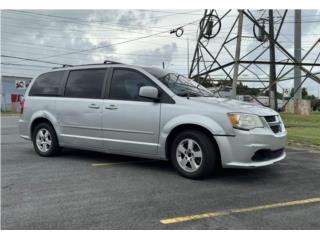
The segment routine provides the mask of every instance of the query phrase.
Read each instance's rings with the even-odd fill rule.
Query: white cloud
[[[192,10],[91,10],[34,10],[32,13],[57,16],[62,17],[43,16],[3,10],[1,16],[1,40],[2,54],[32,58],[43,58],[50,61],[74,64],[101,62],[107,59],[136,64],[161,66],[162,60],[167,65],[186,75],[187,69],[187,38],[189,38],[190,48],[190,61],[194,51],[197,35],[198,24],[189,25],[184,28],[185,32],[181,39],[169,34],[170,29],[198,20],[202,17],[203,10],[195,10],[189,14],[181,14]],[[311,22],[303,25],[303,36],[302,40],[304,52],[308,50],[314,41],[320,37],[320,10],[303,10],[303,18]],[[222,23],[222,29],[218,36],[210,41],[208,48],[213,54],[217,52],[235,18],[238,11],[234,10],[229,14],[234,17],[226,17]],[[293,54],[293,10],[288,12],[288,23],[283,26],[283,34],[278,40]],[[32,76],[46,70],[43,68],[2,66],[2,74],[8,74]],[[244,35],[248,37],[243,39],[242,55],[258,43],[252,39],[252,24],[246,19],[244,25]],[[119,43],[162,31],[167,31],[161,35],[121,44]],[[77,54],[63,55],[63,54],[83,49],[90,49],[99,46],[109,46],[95,51],[90,51]],[[225,63],[232,60],[224,49],[219,58],[220,63]],[[316,94],[317,85],[310,80],[306,84],[309,91]],[[35,63],[12,59],[2,58],[2,62],[33,64]],[[315,57],[320,50],[320,46],[309,56],[308,61],[314,61]],[[235,42],[231,42],[228,47],[232,54],[235,50]],[[252,68],[261,78],[265,77],[262,71],[256,68]],[[292,82],[283,82],[280,86],[292,86]],[[283,59],[284,55],[277,53],[278,59]],[[231,35],[235,37],[237,29],[235,28]],[[247,73],[247,77],[254,78],[253,74]],[[266,60],[268,56],[267,52],[262,58]],[[62,55],[57,57],[45,58],[53,55]],[[268,66],[264,66],[265,71],[268,72]],[[220,15],[226,11],[218,11]],[[216,75],[225,74],[220,71]],[[282,68],[277,68],[278,73]],[[256,56],[255,52],[252,56]]]

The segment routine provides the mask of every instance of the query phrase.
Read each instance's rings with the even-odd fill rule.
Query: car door
[[[102,100],[103,93],[102,89],[105,89],[105,84],[106,68],[101,68],[99,69],[88,69],[74,70],[70,71],[66,84],[63,98],[58,98],[57,103],[58,120],[60,125],[61,131],[60,140],[62,144],[79,148],[94,149],[102,149],[101,128],[102,112],[103,98]]]
[[[104,140],[104,146],[112,152],[119,153],[136,153],[141,154],[156,155],[158,150],[160,111],[160,103],[152,100],[139,97],[139,88],[142,86],[156,86],[155,83],[142,73],[136,70],[128,68],[120,68],[113,68],[112,76],[108,83],[108,97],[104,101],[103,105],[102,128],[102,132]]]

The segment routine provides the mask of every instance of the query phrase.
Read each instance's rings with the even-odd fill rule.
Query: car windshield
[[[177,95],[179,96],[188,97],[211,97],[215,96],[208,90],[200,84],[192,80],[187,78],[183,75],[166,70],[159,69],[155,68],[143,68],[158,79]]]

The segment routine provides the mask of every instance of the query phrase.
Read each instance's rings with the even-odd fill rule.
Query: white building
[[[19,96],[24,95],[26,89],[32,79],[32,78],[27,77],[15,76],[1,76],[1,84],[0,88],[1,98],[1,111],[18,111],[19,103],[18,105]]]

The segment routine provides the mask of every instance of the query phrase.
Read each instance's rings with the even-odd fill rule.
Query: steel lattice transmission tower
[[[231,97],[235,98],[238,83],[243,82],[249,82],[257,87],[258,83],[260,87],[259,95],[269,93],[270,106],[277,109],[277,84],[282,81],[290,80],[294,78],[293,69],[300,69],[304,78],[299,85],[294,87],[294,94],[299,90],[306,79],[311,79],[320,84],[320,73],[319,69],[320,65],[320,34],[312,46],[305,53],[299,60],[294,57],[297,55],[292,53],[282,44],[293,40],[290,35],[283,33],[283,26],[285,26],[288,14],[288,10],[260,10],[256,11],[244,10],[237,10],[235,14],[231,9],[223,12],[212,9],[210,10],[205,10],[202,19],[199,24],[196,44],[191,64],[189,70],[189,77],[201,83],[209,83],[215,86],[228,86],[232,87]],[[255,96],[251,96],[258,101]],[[289,102],[289,98],[285,105]]]

